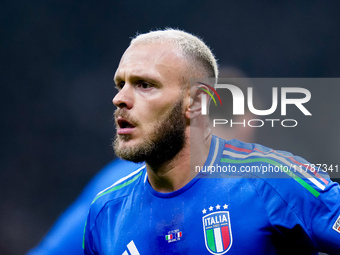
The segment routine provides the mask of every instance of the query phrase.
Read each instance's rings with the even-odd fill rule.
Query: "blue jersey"
[[[84,189],[82,193],[72,205],[60,216],[51,229],[39,244],[33,249],[28,252],[27,255],[58,255],[62,254],[75,255],[83,255],[82,242],[84,227],[89,207],[95,196],[102,190],[126,175],[137,169],[141,165],[127,161],[116,159],[110,163],[99,172]]]
[[[91,206],[84,237],[85,254],[145,255],[150,254],[262,254],[316,254],[317,250],[340,255],[340,189],[338,184],[333,182],[322,172],[312,171],[306,161],[289,153],[273,150],[257,144],[247,144],[236,140],[226,141],[213,136],[209,153],[205,166],[197,166],[198,175],[181,189],[170,193],[159,193],[152,188],[148,181],[145,166],[128,175],[98,195]]]

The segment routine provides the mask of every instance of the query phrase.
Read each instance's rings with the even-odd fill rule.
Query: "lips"
[[[129,134],[134,130],[135,126],[134,124],[133,124],[128,120],[122,117],[117,117],[116,121],[117,129],[117,134],[120,135],[124,135]]]
[[[120,118],[117,119],[117,123],[120,129],[121,128],[131,128],[135,127],[132,123],[127,120],[123,118],[118,117]]]

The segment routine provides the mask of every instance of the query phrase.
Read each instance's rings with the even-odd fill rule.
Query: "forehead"
[[[175,45],[168,43],[137,43],[130,46],[125,52],[122,57],[115,75],[115,80],[120,79],[125,79],[129,76],[136,76],[140,77],[147,76],[153,76],[154,79],[175,78],[182,78],[187,73],[188,67],[188,62],[181,52]]]

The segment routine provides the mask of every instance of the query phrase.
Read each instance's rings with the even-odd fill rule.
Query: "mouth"
[[[118,117],[116,120],[117,130],[117,134],[120,135],[124,135],[131,134],[131,133],[134,129],[136,126],[126,119],[122,117]]]

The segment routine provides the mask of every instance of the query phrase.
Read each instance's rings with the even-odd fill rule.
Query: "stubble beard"
[[[166,117],[157,122],[154,128],[154,132],[147,137],[144,137],[142,141],[138,145],[126,147],[120,146],[120,140],[127,141],[131,139],[131,135],[116,135],[113,145],[116,155],[121,158],[130,161],[136,162],[141,162],[145,161],[151,165],[159,165],[171,160],[173,158],[183,149],[185,142],[185,131],[186,125],[182,110],[183,100],[179,99]]]

